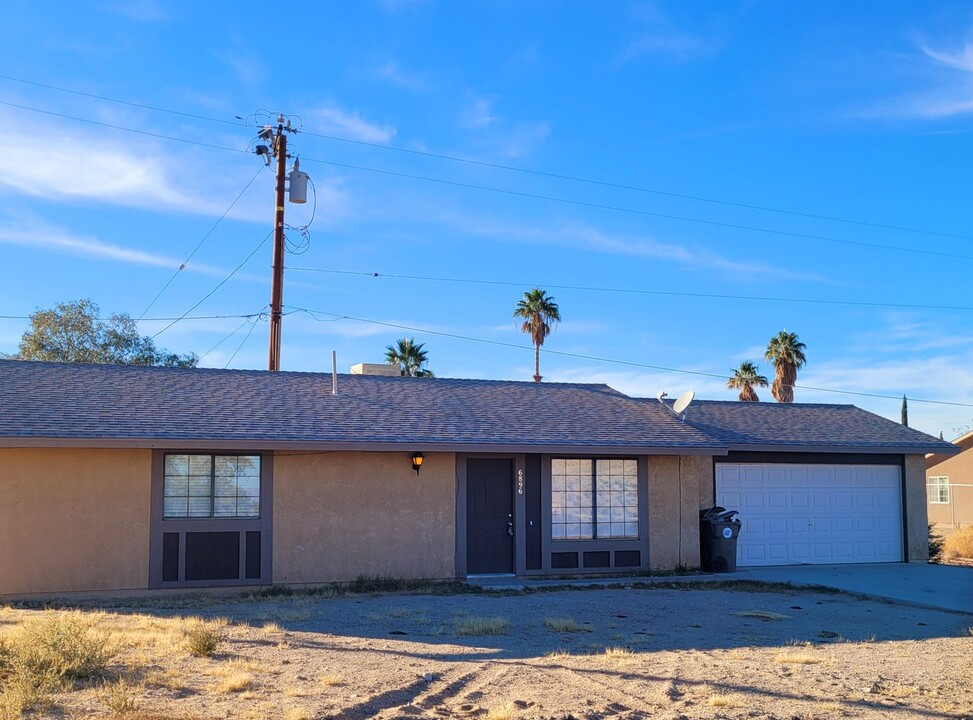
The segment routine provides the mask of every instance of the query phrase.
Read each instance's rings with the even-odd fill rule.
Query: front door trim
[[[500,454],[478,453],[472,454],[456,453],[456,504],[455,508],[456,526],[456,577],[463,578],[468,577],[467,564],[467,463],[468,459],[509,459],[513,461],[513,476],[510,481],[513,485],[514,557],[514,574],[518,576],[525,574],[526,536],[524,525],[525,509],[525,494],[518,492],[516,477],[523,477],[526,471],[524,454]]]

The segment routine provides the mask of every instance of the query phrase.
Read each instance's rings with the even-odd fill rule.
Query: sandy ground
[[[761,718],[765,719],[858,718],[973,718],[973,617],[824,593],[619,588],[544,592],[521,595],[393,595],[314,598],[299,596],[249,602],[210,600],[191,608],[143,606],[132,612],[113,610],[98,621],[127,644],[121,659],[132,672],[132,698],[139,708],[131,717],[176,718],[492,718]],[[191,658],[176,630],[189,614],[229,619],[224,643],[214,658]],[[59,696],[49,716],[70,718],[109,717],[107,693],[93,688]],[[38,610],[7,609],[0,616],[8,629]],[[464,635],[479,630],[499,631],[497,635]]]

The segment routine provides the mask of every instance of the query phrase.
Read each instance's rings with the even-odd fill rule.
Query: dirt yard
[[[492,720],[511,718],[756,718],[785,720],[820,718],[973,718],[973,618],[835,594],[718,589],[616,588],[511,594],[295,596],[260,600],[194,600],[165,607],[140,601],[134,610],[85,609],[97,629],[109,631],[120,650],[104,679],[68,692],[55,692],[35,717],[177,720],[193,718],[480,718]],[[195,615],[224,637],[212,657],[193,657],[187,649],[187,631]],[[57,611],[0,607],[0,632],[13,639],[24,621]]]

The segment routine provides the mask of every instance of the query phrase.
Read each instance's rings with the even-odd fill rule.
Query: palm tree
[[[521,328],[522,332],[529,334],[535,347],[535,373],[533,377],[535,382],[540,382],[542,378],[539,372],[539,351],[546,338],[552,332],[552,325],[560,322],[561,318],[558,306],[553,297],[547,295],[546,291],[537,288],[525,293],[523,298],[518,301],[513,316],[524,320]]]
[[[793,403],[793,388],[797,378],[797,370],[806,365],[806,358],[804,352],[807,346],[800,341],[797,334],[782,330],[769,341],[765,355],[765,359],[773,363],[776,370],[776,376],[771,389],[774,397],[779,403]]]
[[[733,375],[727,380],[727,389],[740,389],[739,400],[746,402],[758,402],[759,398],[753,387],[768,387],[768,381],[766,377],[759,374],[759,367],[750,360],[741,362],[740,367],[733,371]]]
[[[422,367],[428,360],[427,353],[424,349],[424,343],[416,343],[414,338],[401,338],[393,345],[386,346],[386,362],[392,365],[398,365],[402,376],[415,377],[434,377],[434,373]]]

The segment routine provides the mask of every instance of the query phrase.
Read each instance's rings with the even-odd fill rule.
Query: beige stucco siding
[[[707,456],[650,456],[648,471],[649,505],[649,540],[650,570],[670,570],[680,566],[694,568],[700,566],[698,509],[708,503],[709,497],[701,498],[701,492],[709,487],[708,495],[712,495],[712,458]]]
[[[18,594],[147,588],[148,580],[151,459],[150,450],[39,449],[0,449],[0,594]]]
[[[274,583],[313,583],[354,580],[358,575],[389,575],[406,578],[442,578],[455,576],[455,454],[427,454],[418,478],[413,471],[408,453],[333,453],[309,455],[276,454],[274,462],[273,572]]]
[[[905,477],[903,478],[906,504],[906,534],[908,546],[908,561],[912,562],[916,561],[923,562],[928,560],[928,526],[926,496],[926,482],[925,459],[924,455],[905,455]]]
[[[934,455],[926,459],[926,477],[949,477],[950,487],[950,503],[928,503],[928,520],[938,525],[950,526],[973,525],[973,452],[965,441],[961,446],[964,451],[954,456]]]

